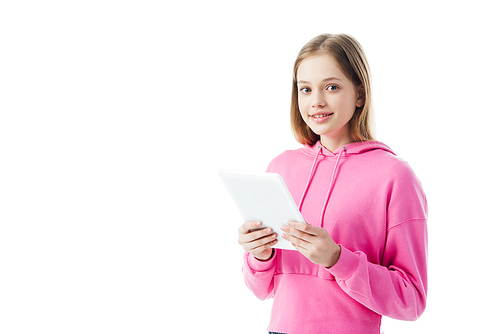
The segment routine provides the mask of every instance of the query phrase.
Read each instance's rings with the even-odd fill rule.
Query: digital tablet
[[[289,241],[285,240],[281,237],[282,231],[280,227],[291,220],[301,222],[305,222],[281,176],[275,173],[242,172],[238,171],[219,170],[218,173],[230,194],[244,221],[262,221],[262,228],[271,227],[278,235],[278,243],[272,247],[281,249],[296,250]]]

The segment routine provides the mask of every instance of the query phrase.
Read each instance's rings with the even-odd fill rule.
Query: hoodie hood
[[[379,149],[386,151],[394,155],[396,155],[390,147],[381,142],[376,141],[356,142],[345,145],[338,148],[333,152],[331,152],[324,147],[319,140],[312,146],[304,145],[301,150],[306,154],[312,156],[316,156],[319,150],[321,155],[325,156],[338,157],[342,151],[342,156],[356,155]]]

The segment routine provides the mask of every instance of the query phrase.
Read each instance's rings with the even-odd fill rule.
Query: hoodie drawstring
[[[330,195],[333,188],[334,181],[336,177],[338,165],[341,157],[343,153],[348,149],[344,146],[338,155],[332,174],[329,187],[326,195],[321,214],[320,219],[320,227],[323,227],[324,216]],[[322,145],[319,145],[318,151],[315,157],[307,182],[299,203],[299,211],[301,210],[303,202],[312,181],[312,176],[316,170],[318,157],[323,148]]]
[[[323,146],[319,145],[317,154],[316,154],[310,173],[307,182],[300,200],[298,208],[299,208],[299,211],[301,211],[302,205],[306,194],[309,188],[311,182],[312,176],[315,171],[316,170],[318,157],[322,149],[322,147]]]
[[[331,192],[333,188],[334,181],[337,173],[337,168],[342,154],[348,149],[344,146],[342,150],[339,152],[336,163],[333,170],[331,179],[327,194],[326,193],[325,201],[323,205],[322,211],[320,219],[320,227],[323,227],[324,216],[326,209],[327,204],[330,197]]]

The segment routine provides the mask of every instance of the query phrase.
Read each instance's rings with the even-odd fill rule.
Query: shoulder
[[[387,200],[391,201],[400,200],[408,202],[426,203],[423,187],[418,177],[407,161],[393,153],[392,150],[377,149],[361,154],[356,162],[359,171],[358,176],[364,175],[366,180],[372,182],[380,190],[386,193]]]
[[[414,171],[406,160],[398,156],[390,149],[384,145],[378,144],[376,149],[365,149],[357,155],[353,155],[352,161],[350,165],[355,172],[349,175],[362,180],[355,183],[359,186],[361,183],[364,187],[368,187],[373,194],[378,194],[383,201],[383,204],[386,209],[386,216],[387,228],[391,228],[403,223],[416,220],[425,221],[427,217],[427,200],[421,183]]]
[[[361,156],[360,163],[367,165],[372,172],[385,179],[394,181],[399,180],[418,180],[418,179],[409,163],[394,153],[387,146],[387,149],[380,149],[364,152]]]
[[[408,162],[401,158],[396,156],[387,157],[388,164],[388,168],[387,172],[392,176],[392,179],[397,182],[404,182],[415,183],[420,184],[420,181]]]
[[[393,224],[414,219],[426,220],[427,216],[427,199],[422,184],[409,164],[404,160],[394,156],[391,166],[387,171],[389,181],[387,190],[388,208],[388,226],[393,226]]]
[[[302,160],[307,157],[302,151],[302,149],[298,148],[299,149],[287,150],[283,152],[271,160],[268,167],[268,172],[277,172],[288,166],[289,167],[292,163],[296,163]]]

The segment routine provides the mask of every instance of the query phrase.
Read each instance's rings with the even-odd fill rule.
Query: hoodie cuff
[[[358,265],[358,255],[351,251],[341,245],[339,245],[341,248],[341,253],[339,258],[336,264],[330,268],[325,270],[330,272],[337,279],[335,280],[344,281],[350,278],[356,270]]]
[[[257,259],[249,253],[247,252],[245,255],[247,259],[248,266],[254,271],[256,271],[261,272],[269,270],[274,267],[276,256],[276,250],[274,250],[272,255],[271,258],[265,261],[261,261]]]

